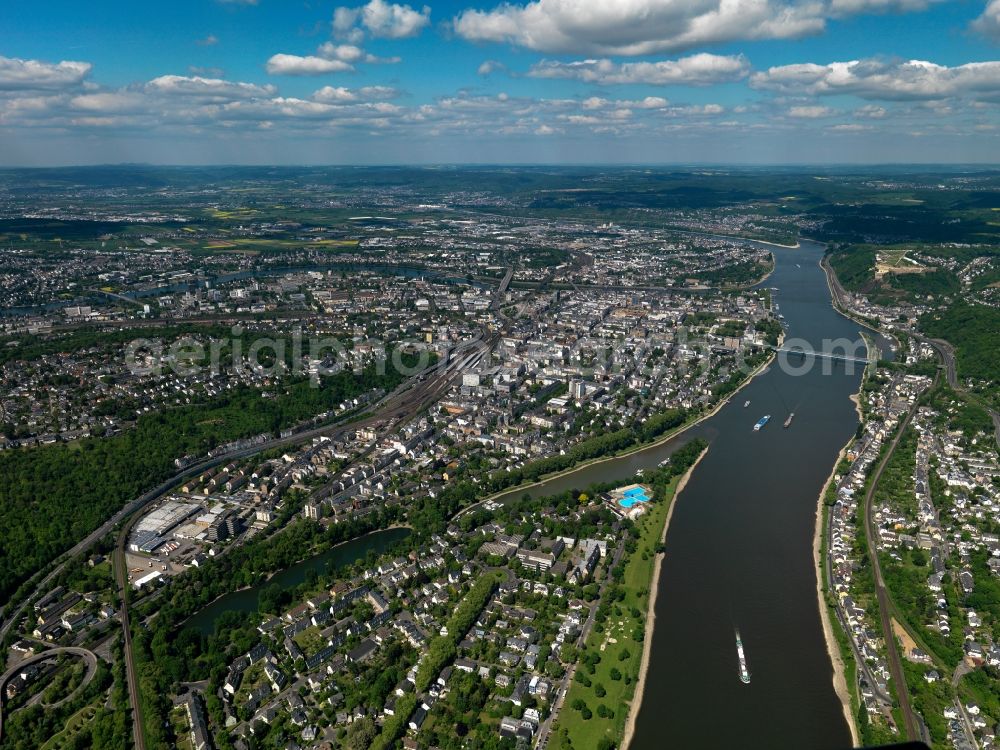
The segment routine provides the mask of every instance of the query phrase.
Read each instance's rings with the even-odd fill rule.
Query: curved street
[[[420,413],[440,397],[466,368],[476,364],[494,348],[502,333],[498,330],[488,330],[446,352],[438,363],[410,377],[395,389],[366,410],[366,416],[343,423],[336,421],[298,431],[291,435],[272,439],[244,448],[237,449],[188,465],[121,508],[100,526],[58,557],[50,569],[33,587],[35,592],[45,589],[63,570],[69,562],[116,528],[123,521],[130,519],[120,531],[114,557],[114,571],[121,601],[121,617],[128,689],[133,716],[135,747],[139,750],[145,750],[140,703],[138,699],[137,678],[131,646],[131,634],[127,598],[129,594],[127,568],[124,562],[124,551],[129,529],[139,516],[139,511],[163,496],[185,479],[218,465],[236,459],[247,458],[263,451],[300,443],[322,435],[335,439],[348,431],[402,419]],[[0,628],[0,639],[4,638],[21,618],[31,599],[29,594],[9,613]],[[497,302],[512,277],[513,269],[509,268],[494,295]]]
[[[994,425],[994,436],[999,448],[1000,446],[1000,414],[990,404],[986,403],[977,395],[969,392],[958,383],[956,361],[954,347],[951,343],[942,339],[928,338],[916,333],[910,332],[912,336],[918,340],[927,344],[936,350],[944,366],[948,385],[954,390],[962,392],[967,398],[983,408],[989,413]]]
[[[188,465],[120,509],[99,527],[57,558],[56,565],[34,586],[35,590],[43,590],[59,575],[70,560],[83,552],[103,537],[110,533],[125,519],[161,496],[186,478],[235,459],[246,458],[262,451],[294,444],[325,435],[337,435],[348,429],[356,429],[383,418],[399,417],[443,391],[448,377],[454,375],[456,363],[460,367],[468,365],[468,358],[461,360],[442,361],[429,370],[438,372],[424,382],[420,380],[428,371],[424,371],[406,381],[371,407],[380,411],[375,416],[343,424],[329,423],[299,431],[287,437],[273,439],[245,448],[238,449]],[[0,629],[0,639],[4,638],[23,613],[31,597],[28,596],[9,614]],[[471,348],[476,348],[484,339],[480,337],[454,348],[452,358]],[[486,346],[491,346],[500,335],[493,334]]]
[[[32,664],[41,662],[63,653],[79,656],[85,660],[87,671],[81,683],[69,696],[45,708],[52,708],[56,707],[72,697],[92,680],[96,672],[97,664],[97,658],[95,654],[87,649],[79,647],[55,647],[26,658],[10,668],[0,676],[0,740],[3,736],[3,706],[6,693],[6,688],[8,681],[26,667]]]
[[[500,338],[500,333],[492,333],[487,337],[479,336],[454,349],[430,371],[435,373],[428,378],[426,370],[412,377],[376,404],[368,417],[339,425],[316,428],[285,438],[272,440],[191,466],[155,488],[131,504],[134,512],[162,497],[186,477],[233,458],[244,458],[278,446],[302,442],[314,436],[321,435],[336,439],[347,432],[418,414],[439,398],[451,385],[454,379],[488,353]],[[127,602],[130,594],[125,552],[129,531],[140,515],[136,512],[119,531],[114,558],[114,567],[121,605],[121,619],[129,698],[132,710],[135,750],[145,750],[141,703],[132,647],[130,621]]]

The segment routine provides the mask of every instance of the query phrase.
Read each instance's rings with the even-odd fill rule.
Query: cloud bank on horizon
[[[35,164],[149,161],[166,163],[495,162],[600,162],[998,161],[1000,149],[1000,0],[959,4],[936,0],[536,0],[469,7],[453,2],[419,5],[372,0],[362,4],[293,9],[275,0],[182,0],[169,24],[161,7],[136,8],[133,17],[108,16],[107,24],[78,25],[79,4],[57,2],[66,12],[16,10],[12,33],[0,42],[0,164]]]

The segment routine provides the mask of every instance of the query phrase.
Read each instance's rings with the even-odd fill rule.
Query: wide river
[[[663,747],[832,750],[851,746],[851,736],[833,684],[833,669],[825,643],[816,594],[817,576],[812,549],[818,497],[842,447],[858,427],[858,417],[850,398],[859,388],[863,365],[816,359],[807,370],[800,355],[782,355],[713,416],[671,440],[624,457],[590,465],[546,481],[528,491],[536,496],[610,480],[631,478],[639,469],[653,467],[686,441],[699,436],[708,439],[711,448],[694,471],[673,512],[658,588],[649,672],[630,750],[659,750]],[[789,340],[802,339],[818,351],[829,350],[828,340],[851,340],[863,357],[858,325],[835,312],[820,264],[823,246],[805,240],[797,250],[771,246],[777,266],[764,285],[777,288],[774,298],[786,320]],[[396,529],[349,543],[275,576],[273,582],[291,586],[304,579],[306,568],[322,569],[347,563],[373,549],[379,551],[407,532]],[[215,619],[225,610],[255,611],[258,591],[252,589],[222,597],[186,623],[210,633]],[[751,676],[749,685],[739,681],[735,629],[742,634]],[[773,418],[761,431],[753,432],[753,424],[765,414]],[[781,426],[790,411],[796,415],[789,429]],[[520,497],[526,490],[514,489],[505,497]],[[888,342],[881,340],[879,345],[888,356]]]
[[[638,469],[654,466],[690,438],[701,436],[710,441],[710,449],[694,471],[672,514],[657,595],[649,671],[630,750],[691,748],[830,749],[851,747],[851,735],[833,685],[833,668],[825,643],[818,605],[813,543],[818,497],[842,447],[857,429],[858,417],[850,396],[858,391],[864,365],[816,359],[807,373],[800,355],[782,355],[713,416],[665,444],[565,474],[530,490],[536,496],[634,475]],[[788,339],[805,339],[817,352],[830,349],[823,342],[840,338],[858,342],[857,352],[864,357],[859,325],[835,312],[820,261],[824,247],[804,240],[797,250],[771,246],[777,267],[764,285],[777,288],[774,298],[786,320]],[[735,629],[742,635],[751,676],[749,685],[739,681]],[[772,419],[759,433],[752,428],[764,414]],[[782,425],[790,411],[796,415],[787,430]],[[888,356],[888,341],[877,341]]]

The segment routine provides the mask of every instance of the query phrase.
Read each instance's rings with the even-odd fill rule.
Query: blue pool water
[[[627,509],[632,507],[637,503],[644,503],[649,501],[644,488],[633,488],[624,492],[624,497],[619,501],[619,505]]]

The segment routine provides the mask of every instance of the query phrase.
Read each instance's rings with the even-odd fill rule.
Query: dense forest
[[[1000,309],[960,301],[942,310],[929,313],[922,317],[920,324],[923,331],[931,337],[945,339],[956,347],[958,374],[960,378],[970,377],[975,379],[988,381],[996,384],[1000,379]]]
[[[97,327],[78,329],[68,333],[43,337],[33,336],[0,338],[0,365],[12,360],[29,361],[65,352],[76,352],[92,349],[104,352],[109,352],[131,341],[146,338],[164,341],[172,341],[183,336],[193,336],[205,340],[213,338],[232,339],[231,329],[223,326],[186,324],[151,328],[138,327],[109,330]]]
[[[290,383],[282,396],[266,399],[252,389],[242,389],[200,404],[142,416],[133,428],[109,438],[89,438],[73,443],[7,451],[0,455],[0,505],[5,509],[5,522],[0,529],[0,599],[6,600],[22,582],[96,528],[123,505],[176,472],[174,460],[190,454],[201,455],[213,447],[235,439],[276,431],[304,421],[370,389],[393,389],[404,377],[393,368],[380,375],[373,365],[361,373],[341,372],[322,380],[317,389],[305,378]]]
[[[857,292],[869,289],[874,281],[874,269],[876,257],[876,250],[870,246],[851,247],[847,246],[831,250],[829,257],[829,261],[843,287],[847,290]]]
[[[876,304],[891,304],[901,302],[923,302],[930,296],[952,295],[961,290],[961,284],[955,273],[945,268],[926,269],[920,273],[887,273],[877,280],[875,272],[877,257],[880,248],[871,244],[837,246],[830,251],[829,260],[844,288],[853,292],[865,294]],[[896,252],[905,251],[910,246],[886,246],[885,250]],[[921,252],[926,252],[924,248],[920,248]]]

